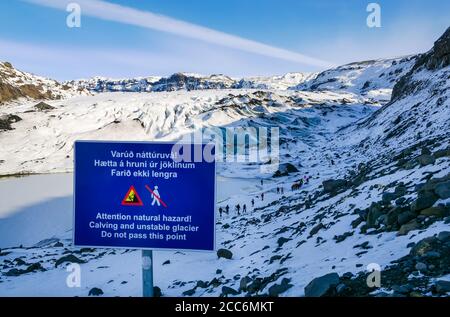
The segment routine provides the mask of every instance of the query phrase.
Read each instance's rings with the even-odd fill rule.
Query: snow
[[[394,162],[384,163],[383,158],[421,140],[440,138],[440,148],[448,147],[449,101],[438,105],[437,98],[448,97],[447,69],[434,72],[422,71],[414,79],[438,84],[418,91],[393,103],[388,102],[394,84],[391,80],[407,72],[412,67],[414,57],[348,64],[321,74],[294,73],[269,79],[249,78],[242,88],[140,93],[134,92],[106,92],[88,96],[78,95],[55,101],[48,101],[55,109],[48,111],[34,111],[34,101],[13,102],[2,106],[0,114],[16,114],[24,120],[13,124],[14,130],[0,132],[0,175],[47,173],[42,175],[0,179],[0,244],[4,266],[0,267],[0,296],[86,296],[92,287],[100,287],[107,296],[141,296],[141,251],[118,249],[97,249],[84,252],[71,246],[73,142],[80,139],[166,141],[177,140],[205,127],[278,127],[280,131],[280,162],[294,164],[300,172],[277,178],[260,172],[261,163],[218,163],[218,207],[230,206],[230,214],[217,219],[217,247],[230,249],[234,254],[232,260],[218,259],[215,253],[160,251],[154,252],[155,285],[159,286],[165,296],[181,296],[184,291],[192,289],[199,280],[210,281],[216,277],[224,285],[238,289],[241,276],[267,277],[282,269],[286,270],[261,291],[261,295],[284,277],[290,278],[293,286],[281,296],[302,296],[306,285],[314,278],[331,272],[344,273],[365,271],[368,264],[376,263],[384,268],[409,252],[408,244],[449,229],[442,219],[435,222],[425,230],[416,230],[399,237],[396,232],[362,233],[350,225],[357,218],[356,208],[363,209],[380,200],[387,184],[403,182],[411,189],[431,174],[436,178],[450,173],[448,157],[439,158],[434,164],[408,170],[396,168]],[[342,178],[361,163],[375,163],[368,176],[373,178],[356,187],[332,196],[324,195],[307,209],[305,203],[309,197],[321,193],[323,180]],[[71,288],[66,286],[66,263],[55,268],[55,261],[70,252],[88,261],[81,265],[81,288]],[[19,258],[28,263],[40,262],[47,271],[28,273],[17,277],[4,275],[11,268],[6,264]],[[196,288],[194,296],[220,296],[222,287]],[[393,123],[398,116],[403,116],[400,125],[409,120],[417,124],[405,128],[404,133],[388,137],[390,131],[397,131],[400,127]],[[291,185],[306,174],[311,176],[310,182],[297,191],[291,191]],[[237,216],[234,210],[237,203],[247,205],[249,213]],[[354,233],[338,243],[335,236]],[[320,222],[324,226],[315,234],[309,234]],[[279,237],[290,239],[279,248]],[[357,246],[368,241],[368,250]],[[228,80],[226,76],[215,76],[218,81]],[[283,187],[284,195],[277,194],[277,187]],[[256,82],[265,88],[251,89]],[[196,78],[205,78],[201,75],[186,74]],[[255,208],[251,208],[251,199],[255,199]],[[407,198],[415,199],[414,194],[407,194]],[[54,246],[58,240],[65,246]],[[364,88],[370,78],[371,85]],[[437,95],[436,88],[443,88]]]

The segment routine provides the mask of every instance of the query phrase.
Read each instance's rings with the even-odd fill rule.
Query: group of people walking
[[[242,206],[238,203],[239,204],[235,205],[234,210],[235,210],[237,215],[246,214],[247,212],[247,204],[243,204]],[[229,215],[230,211],[230,207],[231,206],[227,205],[224,207],[219,207],[219,214],[222,219],[223,214]],[[256,197],[251,199],[250,204],[251,202],[251,208],[254,209],[255,203],[255,198],[264,201],[265,196],[264,192],[261,192],[261,194],[256,196]],[[284,194],[284,187],[280,186],[276,187],[277,194]],[[264,181],[262,178],[260,181],[261,186],[264,186]]]

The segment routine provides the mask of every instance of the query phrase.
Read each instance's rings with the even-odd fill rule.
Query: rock
[[[441,254],[439,252],[435,251],[429,251],[425,253],[424,257],[427,258],[440,258],[441,256]]]
[[[434,190],[434,191],[437,195],[439,198],[444,199],[450,198],[450,181],[445,181],[447,182],[444,182],[437,184]]]
[[[26,263],[25,261],[20,258],[16,258],[15,260],[14,258],[14,262],[16,262],[16,265],[20,266],[21,265],[25,265]]]
[[[220,280],[216,278],[213,278],[208,284],[208,286],[218,287],[218,286],[222,284]]]
[[[26,269],[18,269],[14,268],[3,274],[6,276],[18,276],[24,274],[33,272],[38,271],[45,271],[45,270],[39,262],[38,262],[30,264]]]
[[[344,283],[340,283],[340,284],[336,286],[336,293],[338,294],[342,294],[346,289],[347,291],[347,287]]]
[[[239,292],[232,288],[231,287],[223,286],[222,289],[222,295],[225,296],[231,295],[235,296],[239,294]]]
[[[283,237],[280,237],[277,241],[278,246],[281,247],[287,242],[291,240],[291,239]]]
[[[440,280],[438,281],[436,281],[434,285],[435,285],[436,292],[440,293],[441,294],[445,294],[449,292],[450,292],[450,281]]]
[[[99,288],[95,287],[93,288],[89,291],[88,296],[100,296],[104,294],[104,292]]]
[[[428,216],[433,216],[441,218],[445,217],[448,213],[446,208],[442,206],[438,206],[434,207],[430,207],[425,209],[420,212],[421,215]]]
[[[216,274],[222,274],[222,270],[221,269],[217,269],[216,272]]]
[[[44,102],[40,102],[34,106],[37,110],[42,111],[51,110],[56,108],[52,106],[51,106]]]
[[[409,232],[413,230],[415,230],[419,228],[420,227],[419,223],[415,220],[413,220],[401,226],[398,232],[398,235],[405,235]]]
[[[19,275],[24,274],[24,270],[22,270],[15,268],[13,268],[8,271],[2,274],[5,276],[9,276],[12,277],[21,276]]]
[[[343,241],[348,237],[352,236],[354,233],[353,231],[349,232],[345,232],[344,234],[340,235],[335,235],[333,239],[336,240],[336,243],[342,242]]]
[[[413,256],[422,256],[427,252],[433,250],[433,245],[434,243],[437,239],[433,237],[429,237],[419,241],[410,251],[410,255]]]
[[[402,209],[397,207],[395,208],[394,208],[387,213],[385,221],[385,224],[389,226],[393,226],[393,225],[397,224],[398,218],[401,213],[402,213]]]
[[[182,293],[183,296],[190,296],[194,295],[195,291],[195,288],[189,290],[187,290]]]
[[[233,254],[230,250],[221,248],[221,249],[218,250],[217,253],[218,258],[232,259]]]
[[[200,280],[198,280],[196,286],[198,288],[207,288],[208,285],[207,282]]]
[[[73,263],[77,263],[81,264],[86,263],[85,261],[78,258],[72,254],[70,254],[65,256],[64,256],[59,259],[55,262],[55,267],[56,267],[63,263],[68,262]]]
[[[395,195],[398,197],[405,195],[407,193],[407,189],[405,185],[402,183],[400,184],[396,187],[394,193],[395,191]]]
[[[382,213],[380,205],[377,203],[372,203],[370,207],[369,206],[369,211],[367,217],[367,225],[370,227],[374,227],[378,218],[382,215]]]
[[[281,165],[280,163],[278,170],[274,173],[273,177],[287,176],[288,175],[291,173],[295,173],[299,171],[298,170],[293,164],[289,163],[282,163]]]
[[[414,213],[410,211],[406,211],[398,215],[397,221],[400,226],[401,226],[407,223],[415,218],[416,218],[417,215]]]
[[[391,201],[396,199],[397,197],[398,196],[394,193],[392,193],[386,192],[382,194],[382,201],[386,203],[390,203]]]
[[[325,296],[332,292],[334,289],[340,282],[338,273],[330,273],[323,276],[313,279],[305,288],[305,297],[320,297]]]
[[[448,231],[443,231],[438,234],[437,239],[442,242],[444,242],[450,240],[450,232]]]
[[[270,287],[268,291],[269,296],[272,297],[276,297],[280,294],[284,292],[293,286],[293,285],[289,283],[290,281],[289,279],[285,278],[283,278],[281,282],[281,284],[275,284]]]
[[[153,295],[154,297],[158,297],[158,298],[162,296],[162,292],[160,288],[161,287],[155,286],[153,288]]]
[[[63,243],[59,242],[56,243],[52,246],[55,247],[62,247],[65,245]]]
[[[353,229],[357,227],[362,223],[363,219],[364,218],[359,217],[357,218],[351,222],[351,225]]]
[[[0,131],[3,130],[12,130],[11,124],[23,120],[19,116],[11,114],[7,114],[9,115],[4,115],[0,116]]]
[[[415,269],[421,272],[423,272],[427,271],[428,268],[426,264],[422,262],[418,262],[417,264],[416,262]]]
[[[450,146],[449,148],[436,151],[433,155],[436,159],[448,156],[450,156]]]
[[[434,156],[427,154],[423,154],[419,156],[418,155],[417,160],[421,166],[425,166],[427,165],[434,164],[436,160],[434,157]]]
[[[312,228],[309,234],[309,236],[312,236],[316,234],[320,229],[324,228],[324,225],[321,223],[319,223],[319,224]]]
[[[399,198],[395,200],[395,204],[398,206],[399,206],[403,205],[406,201],[407,200],[403,197],[399,197]]]
[[[251,282],[251,278],[247,276],[246,276],[242,278],[240,282],[240,286],[239,289],[243,291],[246,291],[247,289],[247,285]]]
[[[269,264],[273,263],[273,262],[281,259],[282,257],[282,255],[275,255],[271,257],[269,261]]]
[[[393,291],[399,294],[409,294],[412,290],[413,289],[411,285],[407,284],[405,285],[393,285],[392,288]]]
[[[166,261],[161,264],[163,265],[167,265],[171,263],[170,260],[166,260]]]
[[[260,291],[263,285],[262,283],[262,279],[260,278],[255,278],[252,283],[250,283],[247,287],[247,291],[251,294],[252,294],[256,293]]]
[[[417,198],[413,203],[411,206],[411,210],[415,212],[418,212],[422,210],[433,206],[436,201],[438,200],[438,196],[436,195],[431,191],[419,191],[418,197]]]
[[[333,180],[331,179],[332,180],[327,180],[322,183],[325,192],[329,193],[333,193],[345,187],[348,183],[346,180],[342,179]]]
[[[428,148],[424,146],[424,147],[421,148],[421,154],[424,155],[430,155],[431,153],[431,152]]]

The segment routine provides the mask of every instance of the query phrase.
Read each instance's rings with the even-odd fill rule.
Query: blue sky
[[[122,77],[157,75],[167,75],[178,71],[202,73],[222,73],[234,76],[281,74],[291,71],[316,71],[326,68],[328,63],[336,65],[359,60],[397,56],[426,51],[450,24],[450,1],[434,0],[396,0],[376,1],[381,6],[381,28],[368,28],[366,24],[366,5],[374,1],[352,0],[171,0],[71,0],[10,0],[0,2],[0,60],[8,60],[21,69],[62,80],[95,76]],[[67,28],[66,23],[67,13],[64,9],[67,2],[80,2],[82,13],[82,28]],[[164,16],[160,22],[153,22],[158,19],[154,14]],[[94,8],[85,4],[100,4]],[[122,7],[108,6],[112,3]],[[134,8],[130,12],[123,9]]]

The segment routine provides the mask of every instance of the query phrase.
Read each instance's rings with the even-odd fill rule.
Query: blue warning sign
[[[74,244],[78,246],[105,247],[117,247],[146,249],[215,250],[215,149],[213,144],[192,144],[131,142],[75,141],[74,194]]]

